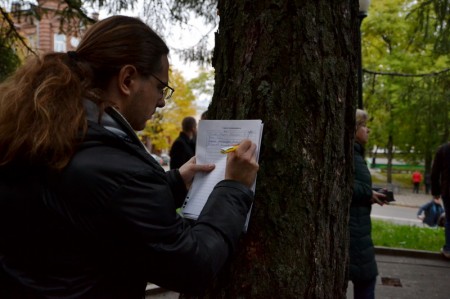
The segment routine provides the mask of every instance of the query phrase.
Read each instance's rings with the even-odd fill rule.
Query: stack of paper
[[[188,193],[182,209],[182,213],[186,218],[197,219],[206,203],[209,196],[216,184],[225,178],[225,172],[227,155],[220,152],[222,148],[238,144],[244,139],[249,139],[257,145],[256,156],[258,160],[263,128],[262,120],[200,120],[198,125],[196,145],[196,158],[197,164],[207,164],[211,163],[215,164],[215,169],[209,173],[197,173],[194,178],[193,183]],[[255,191],[256,179],[251,189]]]

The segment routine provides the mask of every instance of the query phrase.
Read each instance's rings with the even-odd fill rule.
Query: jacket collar
[[[362,154],[364,153],[364,147],[359,143],[358,142],[354,142],[354,150]]]
[[[92,101],[88,100],[84,100],[84,105],[86,112],[87,120],[98,124],[115,135],[126,141],[132,142],[138,145],[142,148],[149,154],[150,154],[148,150],[140,140],[131,126],[125,118],[119,111],[112,107],[106,107],[104,113],[100,113],[100,111],[97,104]]]

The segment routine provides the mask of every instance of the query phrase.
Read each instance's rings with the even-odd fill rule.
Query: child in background
[[[441,204],[440,198],[433,198],[431,201],[425,204],[420,207],[417,213],[417,217],[423,221],[423,223],[424,223],[431,227],[437,227],[445,215],[444,210]]]

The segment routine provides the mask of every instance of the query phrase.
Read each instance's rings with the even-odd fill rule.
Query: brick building
[[[22,6],[17,2],[13,3],[11,7],[11,12],[16,28],[28,42],[31,49],[39,54],[52,51],[63,52],[74,50],[79,43],[79,39],[85,28],[79,21],[75,20],[68,22],[66,21],[61,28],[61,14],[67,6],[63,1],[57,0],[37,0],[38,5],[32,5]],[[40,20],[35,16],[40,15]]]

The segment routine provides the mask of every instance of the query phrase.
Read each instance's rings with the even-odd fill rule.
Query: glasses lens
[[[168,88],[170,87],[165,87],[163,90],[163,96],[165,100],[169,100],[171,97],[173,92],[172,89]]]

